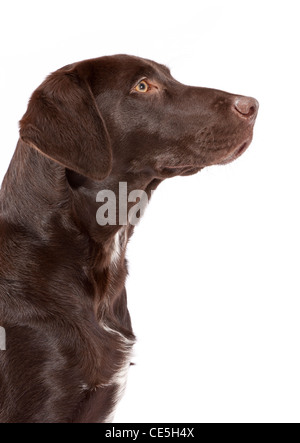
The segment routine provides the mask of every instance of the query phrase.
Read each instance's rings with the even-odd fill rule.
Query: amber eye
[[[138,83],[138,84],[135,88],[136,91],[139,92],[144,93],[148,91],[149,90],[149,86],[148,83],[144,80],[143,80]]]

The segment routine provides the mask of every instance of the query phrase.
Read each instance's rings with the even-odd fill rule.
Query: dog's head
[[[20,133],[22,140],[67,168],[94,179],[101,180],[113,170],[122,174],[127,172],[140,173],[146,172],[158,178],[194,173],[208,165],[224,164],[234,160],[244,152],[251,142],[254,124],[259,106],[255,99],[206,88],[186,86],[175,80],[167,67],[151,61],[132,56],[116,55],[80,62],[65,67],[51,74],[39,88],[33,93],[26,113],[20,123]]]

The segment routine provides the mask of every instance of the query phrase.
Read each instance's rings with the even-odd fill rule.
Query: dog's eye
[[[139,92],[144,93],[148,91],[150,87],[146,81],[144,80],[143,80],[138,83],[138,84],[135,88],[136,91]]]

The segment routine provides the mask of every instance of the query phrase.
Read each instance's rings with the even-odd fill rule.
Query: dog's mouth
[[[179,175],[184,176],[185,176],[193,175],[199,172],[204,167],[187,167],[182,169]]]
[[[217,163],[219,165],[225,165],[232,162],[242,155],[247,149],[251,143],[252,138],[249,138],[245,141],[230,153],[222,160]]]
[[[218,151],[221,159],[216,159],[211,163],[205,164],[201,166],[193,165],[192,164],[188,165],[167,166],[162,168],[160,168],[159,172],[161,177],[168,177],[168,178],[180,175],[181,176],[187,176],[192,175],[197,173],[206,166],[211,165],[225,165],[234,161],[244,153],[250,145],[253,137],[249,137],[236,147],[225,154],[221,155],[222,150]]]
[[[167,167],[160,169],[159,173],[160,177],[165,178],[169,178],[177,176],[186,176],[193,175],[199,172],[199,171],[204,168],[199,166],[198,167],[190,165],[188,166]]]

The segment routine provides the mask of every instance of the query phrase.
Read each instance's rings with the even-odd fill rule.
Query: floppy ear
[[[33,94],[29,102],[27,111],[20,122],[20,136],[23,141],[43,154],[64,166],[92,179],[101,180],[107,176],[111,170],[112,156],[109,137],[103,120],[98,109],[88,81],[80,76],[75,67],[74,69],[63,68],[51,74]]]

